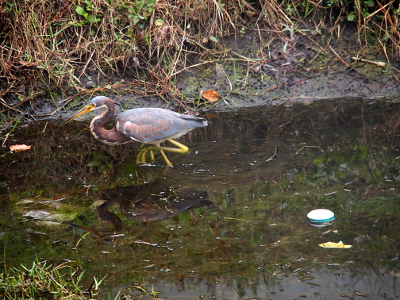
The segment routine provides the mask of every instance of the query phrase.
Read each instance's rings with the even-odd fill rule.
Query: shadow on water
[[[241,110],[235,113],[214,113],[207,128],[197,130],[181,140],[191,148],[189,155],[168,154],[175,167],[167,169],[159,165],[147,167],[136,166],[135,158],[139,145],[108,146],[95,141],[87,128],[87,122],[76,122],[62,128],[58,122],[44,121],[26,124],[8,137],[7,145],[26,143],[34,146],[31,151],[11,153],[3,147],[0,171],[0,196],[2,209],[0,237],[4,248],[4,266],[9,267],[19,263],[29,264],[37,258],[57,263],[67,260],[74,261],[84,269],[90,278],[107,276],[102,292],[103,298],[113,297],[121,290],[127,295],[140,295],[141,287],[160,292],[159,297],[170,299],[197,299],[204,296],[213,299],[287,299],[302,298],[327,299],[363,296],[368,299],[398,298],[399,255],[400,251],[398,233],[400,228],[398,186],[400,178],[399,159],[399,104],[386,102],[338,101],[320,102],[309,105],[281,106]],[[307,212],[316,208],[327,208],[333,211],[336,217],[332,225],[321,228],[310,226],[306,219]],[[352,245],[352,249],[323,249],[317,245],[329,241]]]

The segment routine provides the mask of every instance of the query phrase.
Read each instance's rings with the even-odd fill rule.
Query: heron
[[[130,143],[134,141],[150,145],[139,152],[136,159],[136,164],[146,164],[146,156],[148,152],[152,161],[154,161],[154,155],[153,150],[158,150],[161,154],[167,166],[172,167],[173,165],[167,157],[164,151],[179,153],[183,154],[187,152],[190,148],[175,140],[196,128],[204,127],[208,125],[207,120],[201,117],[181,114],[167,109],[159,108],[138,108],[126,110],[118,115],[116,119],[114,128],[108,130],[104,126],[114,117],[115,109],[115,102],[106,96],[97,96],[90,100],[90,102],[82,109],[63,123],[64,125],[84,114],[97,109],[103,109],[103,112],[93,118],[90,124],[90,131],[96,139],[104,143],[113,145]],[[172,147],[160,146],[164,142],[168,142],[177,147]]]

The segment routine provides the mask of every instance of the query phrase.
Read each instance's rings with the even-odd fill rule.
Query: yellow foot
[[[149,151],[150,153],[150,157],[153,163],[154,159],[154,155],[153,150],[159,150],[161,154],[168,167],[172,167],[173,165],[169,160],[164,152],[165,151],[173,152],[182,154],[186,153],[189,149],[188,147],[172,139],[168,139],[165,141],[167,141],[174,145],[178,147],[179,148],[166,147],[162,147],[158,145],[150,146],[141,150],[138,155],[136,160],[137,164],[145,164],[146,162],[146,155]]]
[[[147,163],[146,156],[149,151],[151,163],[152,161],[153,163],[155,159],[153,150],[157,150],[160,151],[161,155],[162,155],[165,162],[168,167],[173,167],[173,165],[169,160],[165,154],[163,150],[157,147],[149,147],[142,149],[138,154],[136,159],[136,163],[139,164],[145,164]]]

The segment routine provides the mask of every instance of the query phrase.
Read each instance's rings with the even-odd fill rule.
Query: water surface
[[[239,110],[235,112],[214,112],[208,114],[209,126],[195,131],[180,140],[191,148],[188,154],[167,154],[175,168],[164,168],[160,156],[153,165],[138,166],[134,163],[139,144],[111,146],[97,142],[90,134],[87,121],[78,121],[63,127],[57,121],[43,121],[20,125],[7,139],[6,145],[23,144],[34,145],[30,151],[13,153],[2,147],[2,165],[0,169],[0,196],[2,208],[0,236],[4,252],[3,261],[5,268],[21,263],[30,265],[33,260],[48,260],[56,265],[69,260],[84,270],[87,285],[95,275],[99,278],[106,276],[100,297],[112,299],[120,291],[128,295],[140,295],[143,288],[160,292],[159,297],[165,299],[295,299],[300,298],[323,299],[353,298],[380,299],[398,298],[399,254],[399,147],[399,104],[391,102],[343,101],[323,101],[309,105],[274,106]],[[314,208],[328,208],[337,216],[331,226],[313,227],[307,221],[306,214]],[[317,245],[329,241],[352,245],[352,249],[323,249]]]

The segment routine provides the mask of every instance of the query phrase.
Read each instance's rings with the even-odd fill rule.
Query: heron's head
[[[62,125],[64,125],[77,118],[80,116],[85,114],[95,109],[101,108],[103,107],[107,109],[109,109],[108,108],[107,104],[112,103],[114,102],[110,99],[104,96],[98,96],[91,99],[91,100],[86,106],[77,113],[65,121],[64,121]]]

